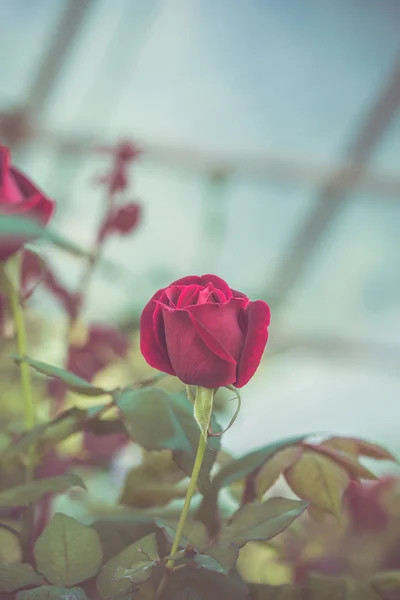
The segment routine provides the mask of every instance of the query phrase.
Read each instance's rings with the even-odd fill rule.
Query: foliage
[[[307,434],[275,441],[236,459],[221,451],[222,429],[209,404],[193,406],[193,391],[186,395],[179,386],[172,391],[154,370],[143,381],[128,359],[131,341],[119,328],[81,322],[87,282],[101,258],[101,249],[110,235],[133,233],[140,222],[140,208],[133,202],[117,203],[128,187],[128,163],[138,156],[137,148],[125,143],[111,150],[113,169],[99,181],[107,188],[107,205],[93,250],[81,250],[52,232],[13,216],[0,216],[0,234],[40,236],[87,261],[82,285],[75,291],[67,289],[41,254],[24,252],[21,290],[31,278],[53,295],[64,310],[69,330],[64,365],[53,365],[15,351],[9,344],[2,348],[4,368],[15,376],[15,364],[29,366],[36,394],[42,398],[39,422],[30,429],[3,403],[0,433],[0,599],[35,600],[69,599],[74,600],[137,598],[141,600],[209,600],[227,598],[239,600],[364,598],[370,600],[400,598],[400,522],[394,508],[400,497],[394,481],[378,480],[361,459],[396,460],[386,449],[357,438],[330,436],[315,444]],[[116,503],[107,515],[94,511],[86,522],[54,510],[56,496],[65,491],[86,498],[90,469],[104,473],[117,451],[130,445],[140,450],[141,461],[126,472]],[[276,556],[291,569],[292,577],[282,585],[251,581],[242,558],[252,548],[273,548]],[[197,506],[190,511],[176,555],[170,557],[181,508],[173,508],[186,496],[187,480],[194,468],[200,436],[206,437],[207,447],[197,483]],[[127,363],[128,376],[103,384],[98,376],[119,363]],[[273,485],[283,477],[296,499],[274,496]],[[12,536],[18,548],[18,558],[7,554],[7,543],[2,544],[2,533]],[[375,549],[373,564],[351,559],[367,548]],[[318,540],[321,554],[311,553],[308,546]],[[236,508],[227,510],[222,500],[223,492]],[[29,314],[28,295],[23,293],[24,310]],[[23,403],[18,392],[10,404]],[[33,455],[34,472],[26,474]]]

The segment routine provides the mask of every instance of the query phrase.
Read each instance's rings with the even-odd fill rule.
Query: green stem
[[[8,279],[8,294],[9,304],[15,327],[18,354],[21,356],[27,355],[27,340],[23,310],[21,305],[18,285],[14,282],[20,281],[20,269],[18,268],[16,274],[15,281]],[[19,365],[20,371],[24,410],[25,430],[31,430],[36,424],[36,410],[32,393],[31,376],[30,369],[27,363],[21,361]],[[26,507],[23,520],[21,532],[21,540],[25,557],[29,551],[29,539],[33,524],[34,511],[32,505]],[[34,478],[35,464],[35,449],[33,445],[28,451],[25,474],[25,479],[27,483],[31,482]]]
[[[17,351],[20,356],[27,356],[27,341],[23,311],[20,303],[19,292],[10,281],[8,288],[9,301],[16,332],[17,346]],[[19,364],[21,378],[21,382],[24,402],[25,428],[30,429],[34,427],[36,423],[36,414],[32,391],[30,368],[27,363],[21,361]]]
[[[196,457],[187,492],[183,508],[177,528],[174,541],[171,549],[170,556],[173,557],[177,554],[179,547],[183,531],[188,515],[192,498],[195,492],[198,478],[207,446],[206,440],[202,433],[201,433]],[[166,568],[174,566],[174,560],[170,559],[166,564]]]

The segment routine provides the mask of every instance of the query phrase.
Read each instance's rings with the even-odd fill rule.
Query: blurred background
[[[227,449],[236,455],[283,436],[314,431],[365,436],[400,454],[400,2],[391,0],[175,0],[0,0],[0,139],[12,148],[14,163],[26,171],[58,204],[54,228],[83,247],[90,248],[104,207],[102,192],[94,183],[108,159],[92,150],[97,146],[130,139],[144,151],[133,167],[131,197],[143,206],[141,227],[130,237],[109,240],[104,253],[110,267],[102,263],[92,281],[86,311],[91,319],[133,327],[149,297],[159,288],[184,275],[214,272],[254,299],[264,298],[272,307],[270,340],[260,372],[243,391],[243,409],[237,422],[224,438]],[[56,269],[72,287],[84,268],[80,260],[49,248],[47,253]],[[46,293],[35,294],[35,309],[56,323],[64,318],[55,302]],[[43,358],[57,363],[61,351],[51,333],[44,339]]]

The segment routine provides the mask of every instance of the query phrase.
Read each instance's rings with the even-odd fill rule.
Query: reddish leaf
[[[385,449],[378,445],[361,439],[355,438],[334,436],[323,442],[321,444],[355,456],[364,456],[378,460],[388,460],[397,462],[396,457]]]
[[[141,214],[141,208],[139,204],[135,203],[131,203],[120,207],[115,208],[107,218],[99,234],[99,239],[102,240],[107,236],[113,234],[117,234],[126,235],[132,232],[137,226],[140,220]]]
[[[359,455],[358,446],[355,440],[350,438],[333,437],[323,441],[320,445],[324,447],[330,448],[344,453],[349,455],[357,459]]]
[[[330,458],[335,462],[346,470],[350,477],[357,479],[361,478],[366,479],[375,480],[379,478],[352,457],[338,450],[321,445],[305,444],[304,446],[320,454],[322,454]]]

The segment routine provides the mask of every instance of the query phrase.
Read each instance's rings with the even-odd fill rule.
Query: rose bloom
[[[144,309],[140,321],[140,340],[141,352],[149,365],[171,375],[177,376],[183,383],[208,388],[216,388],[232,384],[239,388],[245,385],[253,376],[259,364],[268,339],[268,328],[270,321],[270,310],[267,304],[260,300],[251,302],[246,295],[230,288],[227,283],[216,275],[187,276],[156,292]]]
[[[46,196],[21,172],[16,168],[11,165],[11,158],[9,148],[0,145],[0,214],[17,215],[34,220],[42,225],[46,225],[50,219],[54,211],[55,203]],[[19,237],[10,237],[1,235],[0,240],[0,261],[4,261],[19,250],[28,239]]]

